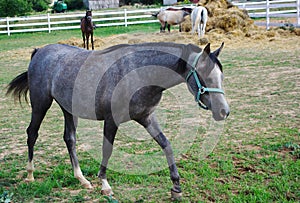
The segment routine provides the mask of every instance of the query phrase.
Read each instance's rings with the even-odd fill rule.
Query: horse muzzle
[[[230,109],[228,105],[226,105],[220,108],[214,109],[213,108],[212,113],[214,120],[219,121],[221,121],[227,119],[230,113]]]

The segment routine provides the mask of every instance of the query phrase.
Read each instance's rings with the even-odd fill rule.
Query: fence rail
[[[266,18],[266,22],[256,22],[257,25],[264,25],[268,29],[272,26],[284,26],[285,23],[271,22],[270,21],[271,18],[296,18],[296,23],[293,24],[293,26],[298,27],[300,26],[300,0],[276,0],[272,1],[268,0],[267,1],[255,2],[239,3],[235,3],[233,4],[239,7],[239,8],[247,10],[250,17],[253,18]]]
[[[4,34],[11,35],[12,33],[35,32],[42,31],[46,31],[50,32],[55,30],[80,29],[80,20],[86,13],[78,13],[76,14],[49,14],[38,16],[14,17],[8,17],[0,19],[0,34]],[[141,24],[158,22],[158,20],[153,18],[154,17],[150,14],[158,11],[160,9],[150,9],[128,10],[124,9],[124,10],[115,11],[97,12],[93,11],[93,21],[97,27],[116,26],[125,26],[137,24]]]
[[[49,14],[38,16],[12,17],[0,18],[0,34],[5,34],[10,35],[14,33],[46,31],[50,32],[55,30],[80,29],[80,20],[86,13],[78,13],[76,14]],[[270,22],[270,18],[276,17],[291,18],[297,18],[297,23],[293,26],[300,26],[300,0],[276,0],[272,1],[269,0],[261,2],[232,3],[240,8],[247,10],[251,18],[261,17],[266,18],[266,23],[255,23],[259,25],[265,25],[268,30],[270,26],[280,26],[285,23],[274,23]],[[153,18],[151,14],[158,11],[159,9],[155,9],[124,10],[112,11],[99,11],[93,12],[93,20],[97,27],[118,26],[125,26],[137,24],[154,23],[159,21]]]

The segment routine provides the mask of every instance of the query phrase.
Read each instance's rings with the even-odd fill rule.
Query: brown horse
[[[93,32],[93,31],[95,28],[95,26],[92,21],[92,10],[87,10],[86,13],[85,17],[81,18],[81,23],[80,23],[82,34],[83,40],[83,44],[84,48],[90,49],[89,48],[89,37],[91,37],[92,50],[94,50]]]

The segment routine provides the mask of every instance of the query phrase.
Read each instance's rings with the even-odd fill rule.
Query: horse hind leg
[[[206,21],[204,21],[202,25],[201,32],[202,36],[204,36],[206,27]]]
[[[191,34],[194,34],[195,30],[195,25],[193,21],[192,23],[192,27]]]
[[[91,189],[92,187],[91,183],[84,177],[80,168],[76,152],[76,130],[78,118],[73,116],[61,107],[62,110],[64,114],[65,121],[64,140],[66,144],[69,154],[74,173],[74,177],[79,180],[82,185],[87,189]]]
[[[34,102],[36,101],[33,92],[31,95],[31,102],[32,110],[31,121],[29,126],[26,131],[27,133],[28,156],[27,173],[28,171],[27,178],[24,180],[27,182],[33,182],[34,180],[33,171],[34,173],[34,165],[33,160],[34,150],[34,146],[38,137],[38,132],[41,124],[45,116],[47,111],[50,107],[52,103],[52,99],[44,100],[41,103],[40,100],[38,102]]]
[[[86,47],[85,44],[85,40],[86,42],[84,31],[82,34],[83,41],[83,45],[84,49]]]
[[[170,34],[170,24],[167,25],[168,31]]]

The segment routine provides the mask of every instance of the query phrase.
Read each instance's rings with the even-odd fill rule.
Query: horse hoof
[[[115,194],[113,192],[112,189],[104,189],[106,190],[101,190],[101,194],[106,196],[110,196]]]
[[[178,193],[172,190],[171,191],[171,200],[174,201],[180,201],[182,197],[182,193],[180,192]]]
[[[83,187],[86,189],[93,189],[93,186],[89,183],[85,183],[87,184],[83,184]]]
[[[34,178],[27,178],[26,177],[25,182],[29,183],[30,182],[34,182]]]

